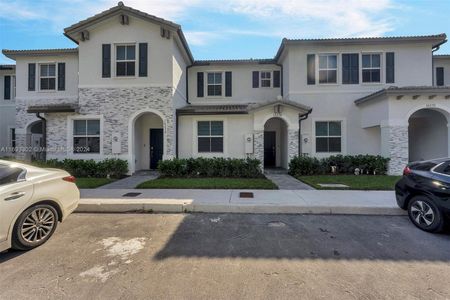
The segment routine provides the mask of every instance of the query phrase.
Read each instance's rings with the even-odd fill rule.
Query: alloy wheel
[[[411,212],[412,218],[416,224],[429,227],[428,226],[432,225],[435,219],[435,215],[433,209],[427,202],[418,200],[413,203],[410,210]]]
[[[48,237],[52,231],[55,225],[56,221],[54,213],[50,209],[46,208],[37,208],[30,213],[25,219],[21,227],[21,236],[26,242],[34,244],[39,242]]]

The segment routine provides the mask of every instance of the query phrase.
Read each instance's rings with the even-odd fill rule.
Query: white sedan
[[[77,208],[80,194],[75,182],[75,178],[65,171],[56,169],[45,169],[10,161],[0,160],[0,252],[10,248],[21,250],[28,250],[41,245],[49,239],[56,229],[58,222],[62,221]]]

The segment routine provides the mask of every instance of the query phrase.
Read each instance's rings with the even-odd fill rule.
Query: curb
[[[249,204],[228,204],[216,203],[208,204],[200,203],[198,204],[187,201],[179,200],[170,200],[166,199],[163,201],[151,199],[128,200],[118,199],[81,199],[81,200],[76,212],[81,213],[235,213],[258,214],[305,214],[338,215],[389,215],[393,216],[406,215],[406,212],[397,207],[375,206],[315,206],[293,205],[279,205],[263,204],[259,205]]]

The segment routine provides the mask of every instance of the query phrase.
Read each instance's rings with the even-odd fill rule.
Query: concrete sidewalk
[[[129,189],[102,190],[98,189],[81,190],[81,200],[77,212],[195,212],[224,213],[275,213],[298,214],[353,214],[376,215],[402,215],[406,213],[397,207],[393,191],[347,191],[325,190],[245,190],[254,194],[254,198],[240,198],[240,190],[171,190],[153,189],[149,190]],[[141,193],[135,197],[123,197],[127,193]]]

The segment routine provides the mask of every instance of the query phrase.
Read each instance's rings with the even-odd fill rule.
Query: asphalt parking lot
[[[235,299],[239,298],[278,299],[297,298],[356,299],[395,298],[450,299],[450,234],[428,234],[417,229],[403,216],[262,215],[222,214],[73,214],[60,226],[51,240],[41,247],[29,252],[8,252],[0,254],[0,299],[151,299],[209,299]]]

